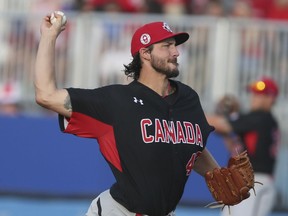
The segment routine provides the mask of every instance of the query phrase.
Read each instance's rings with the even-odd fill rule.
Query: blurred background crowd
[[[47,11],[48,9],[58,8],[62,10],[93,11],[117,12],[130,13],[153,13],[181,15],[185,14],[194,15],[228,16],[239,17],[261,18],[265,19],[288,20],[288,4],[287,0],[56,0],[52,1],[38,0],[30,0],[24,3],[28,5],[31,1],[31,9],[36,11],[41,10]]]
[[[176,28],[196,32],[197,38],[191,45],[196,46],[189,52],[195,52],[192,56],[199,55],[195,64],[200,64],[199,60],[207,64],[208,41],[212,34],[207,31],[207,22],[216,23],[214,18],[236,20],[252,20],[273,21],[277,22],[277,26],[288,21],[288,0],[53,0],[49,1],[43,0],[0,0],[1,19],[0,24],[1,29],[0,38],[0,76],[1,80],[0,91],[1,113],[14,113],[26,106],[25,100],[31,100],[27,94],[32,91],[27,86],[23,88],[23,80],[29,83],[32,75],[29,71],[33,70],[33,64],[39,36],[39,21],[40,17],[55,10],[62,10],[69,14],[69,24],[61,43],[59,43],[59,63],[58,78],[63,85],[67,84],[67,71],[69,67],[68,50],[71,45],[68,40],[72,36],[68,33],[80,22],[78,26],[88,26],[87,21],[82,25],[80,16],[84,14],[108,14],[110,17],[104,21],[105,27],[100,27],[97,37],[101,45],[106,44],[102,50],[101,65],[103,76],[98,79],[114,80],[102,70],[112,70],[109,62],[112,58],[119,63],[114,65],[114,70],[123,64],[123,52],[127,51],[122,48],[130,43],[129,41],[123,42],[116,41],[117,37],[121,37],[121,26],[116,26],[111,17],[116,15],[137,16],[145,16],[143,20],[155,18],[155,16],[169,16],[173,22],[180,17],[186,17],[186,21],[176,21]],[[257,63],[252,64],[262,55],[271,58],[279,54],[278,63],[274,58],[268,73],[282,68],[282,74],[286,72],[286,49],[280,50],[282,45],[286,47],[286,32],[281,27],[271,31],[271,27],[257,30],[250,30],[255,25],[251,23],[248,27],[239,33],[243,39],[242,53],[244,53],[243,61],[250,62],[243,66],[253,68]],[[128,27],[128,22],[123,26],[128,32],[127,39],[137,24],[136,22]],[[199,26],[199,22],[194,25],[201,16],[203,24]],[[197,68],[198,74],[205,66]],[[93,26],[87,34],[93,34]],[[110,31],[104,36],[98,36],[104,32]],[[107,36],[111,42],[105,42]],[[187,19],[191,26],[187,26]],[[256,67],[255,70],[263,70]],[[282,82],[282,78],[278,77]]]
[[[282,19],[284,20],[288,18],[288,3],[284,0],[240,0],[107,0],[80,0],[72,4],[72,9],[88,11],[86,10],[101,11],[116,11],[134,13],[152,13],[177,14],[203,15],[218,16],[248,17],[270,19]]]

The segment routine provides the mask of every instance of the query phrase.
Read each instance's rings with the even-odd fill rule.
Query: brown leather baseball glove
[[[230,206],[235,205],[246,199],[250,196],[249,190],[252,188],[254,191],[254,172],[248,156],[246,150],[239,155],[230,158],[228,163],[228,167],[222,168],[217,168],[212,171],[206,172],[205,178],[207,185],[212,195],[216,201],[216,206],[213,202],[214,207],[218,207],[222,206],[223,207],[227,205]]]

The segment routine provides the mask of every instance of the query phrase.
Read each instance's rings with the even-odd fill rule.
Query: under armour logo
[[[134,103],[138,103],[138,102],[142,105],[144,105],[143,100],[141,99],[138,100],[136,97],[132,97],[134,98]]]

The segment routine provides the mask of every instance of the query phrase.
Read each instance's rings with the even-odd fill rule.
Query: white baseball
[[[62,11],[53,11],[55,12],[51,13],[50,20],[51,24],[54,24],[57,20],[54,14],[56,13],[57,14],[62,16],[62,23],[61,24],[62,26],[66,24],[67,20],[66,16],[65,15]]]

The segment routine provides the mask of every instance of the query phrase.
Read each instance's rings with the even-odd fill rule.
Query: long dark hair
[[[130,77],[134,79],[134,80],[138,80],[140,75],[140,72],[142,67],[142,63],[141,61],[139,51],[133,58],[132,62],[127,65],[124,64],[124,72],[127,77]],[[150,52],[151,53],[154,47],[153,44],[148,47],[147,46],[148,52]]]
[[[133,62],[131,62],[127,65],[124,64],[124,72],[127,77],[130,77],[134,79],[134,80],[138,80],[140,75],[140,72],[142,67],[142,63],[140,58],[140,54],[138,52],[134,57],[132,61]]]

